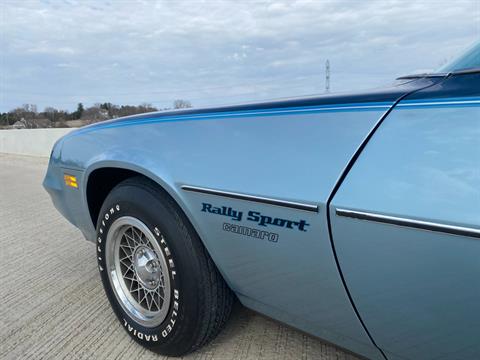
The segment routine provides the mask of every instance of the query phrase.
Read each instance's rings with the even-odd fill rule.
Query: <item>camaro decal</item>
[[[245,226],[237,225],[229,223],[223,223],[223,231],[231,232],[260,239],[262,240],[266,239],[273,242],[278,242],[279,235],[275,233],[251,228]]]
[[[299,220],[297,221],[269,216],[265,215],[258,211],[248,211],[245,220],[256,223],[257,225],[266,227],[269,226],[274,226],[291,229],[296,229],[305,232],[307,231],[306,227],[311,226],[304,220]],[[206,213],[219,215],[228,217],[235,221],[242,221],[244,213],[242,211],[236,210],[231,207],[222,206],[218,207],[208,203],[202,203],[202,207],[201,211]]]

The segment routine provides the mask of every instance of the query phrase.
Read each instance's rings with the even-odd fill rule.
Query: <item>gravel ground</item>
[[[131,340],[112,313],[101,285],[96,264],[94,245],[84,240],[80,232],[58,214],[41,185],[47,164],[47,159],[0,154],[0,350],[0,359],[161,359],[162,357],[145,350]],[[238,305],[235,310],[226,328],[212,344],[184,358],[195,359],[320,359],[352,360],[356,358],[331,345],[263,317]]]

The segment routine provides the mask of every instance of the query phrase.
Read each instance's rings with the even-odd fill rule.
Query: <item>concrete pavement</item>
[[[94,245],[84,240],[80,232],[58,214],[41,185],[47,164],[47,158],[40,158],[0,154],[0,359],[163,359],[158,355],[145,350],[130,339],[113,314],[103,291],[98,274]],[[333,346],[256,314],[238,305],[226,328],[212,344],[184,358],[189,359],[298,359],[353,360],[357,358]]]

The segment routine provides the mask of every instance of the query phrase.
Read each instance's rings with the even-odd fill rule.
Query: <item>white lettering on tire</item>
[[[165,338],[171,333],[175,326],[179,309],[180,295],[178,289],[173,288],[174,300],[172,306],[173,308],[171,312],[170,318],[163,323],[165,327],[161,332],[162,337]],[[171,277],[174,281],[177,274],[175,270],[174,271],[175,266],[170,249],[169,249],[165,240],[158,227],[154,227],[153,231],[157,237],[168,262]],[[100,234],[97,239],[98,244],[97,249],[98,254],[101,255],[101,250],[100,245],[103,241],[102,236],[104,236],[106,226],[114,213],[120,211],[120,206],[117,204],[111,208],[104,214],[99,231]],[[148,335],[137,330],[134,326],[129,324],[127,320],[123,319],[124,325],[128,332],[139,339],[149,342],[158,342],[158,335]],[[104,268],[99,264],[99,271],[103,273]],[[102,259],[99,255],[98,260],[102,261]]]
[[[104,214],[103,218],[101,222],[101,225],[99,229],[99,235],[97,239],[98,246],[97,247],[97,253],[101,255],[101,249],[100,245],[102,242],[102,237],[105,231],[106,223],[105,221],[107,221],[110,219],[110,215],[113,215],[115,212],[120,210],[120,207],[117,203],[114,207],[110,208],[108,212]],[[99,266],[99,271],[103,273],[104,269],[100,264]],[[99,255],[98,260],[102,262],[102,259]]]

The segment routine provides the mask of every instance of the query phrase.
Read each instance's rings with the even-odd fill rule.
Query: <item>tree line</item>
[[[42,111],[38,111],[36,104],[25,104],[10,111],[4,113],[0,113],[0,127],[7,128],[11,127],[28,128],[69,127],[69,122],[73,120],[78,120],[74,126],[79,126],[115,118],[161,110],[151,104],[145,103],[138,105],[119,105],[108,102],[104,103],[98,103],[89,107],[85,107],[82,103],[78,103],[76,110],[71,112],[51,107],[47,107]],[[188,108],[192,107],[190,101],[179,99],[174,101],[171,108],[163,108],[162,110],[179,109]]]

